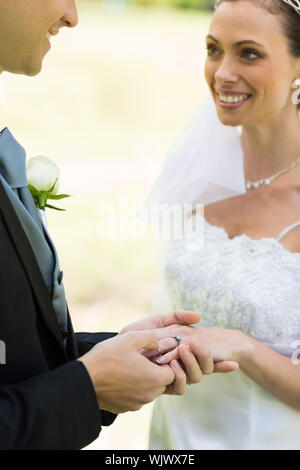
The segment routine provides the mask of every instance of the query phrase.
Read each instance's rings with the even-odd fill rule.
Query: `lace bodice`
[[[211,224],[204,218],[204,246],[199,250],[187,250],[185,240],[174,241],[168,253],[166,267],[166,281],[171,301],[175,310],[181,308],[199,311],[202,317],[201,326],[215,326],[240,330],[267,344],[274,345],[285,350],[290,347],[294,339],[300,337],[300,253],[289,252],[276,238],[264,238],[255,240],[244,234],[230,239],[225,229]],[[193,224],[193,217],[189,223]]]
[[[290,355],[294,350],[291,346],[294,340],[300,338],[300,253],[290,253],[280,242],[280,237],[255,240],[244,234],[231,239],[222,227],[214,226],[204,219],[204,245],[198,236],[193,242],[199,250],[187,249],[186,240],[177,240],[172,243],[167,254],[165,275],[170,299],[175,309],[182,308],[199,311],[203,317],[199,326],[211,326],[237,329],[254,337],[282,354]],[[182,397],[163,395],[155,403],[150,435],[150,449],[237,449],[263,449],[272,450],[300,448],[299,430],[300,424],[300,413],[277,399],[249,378],[242,370],[228,374],[213,374],[204,378],[200,384],[189,387]],[[190,225],[195,221],[190,218]]]

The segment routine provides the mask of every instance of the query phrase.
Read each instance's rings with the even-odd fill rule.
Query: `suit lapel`
[[[14,209],[6,193],[1,180],[0,182],[0,210],[5,221],[12,240],[21,262],[25,270],[34,293],[36,299],[45,322],[56,340],[66,359],[67,358],[56,317],[48,291],[34,254],[30,243],[25,233]]]

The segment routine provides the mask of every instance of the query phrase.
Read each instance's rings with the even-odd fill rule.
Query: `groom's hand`
[[[172,313],[155,315],[135,322],[124,327],[120,334],[125,333],[129,331],[146,330],[165,328],[175,324],[180,325],[190,325],[195,324],[200,322],[201,318],[200,314],[196,312],[180,310]]]
[[[167,386],[173,383],[175,377],[172,369],[169,365],[161,366],[155,364],[141,354],[141,351],[154,350],[158,350],[158,341],[155,335],[151,332],[128,332],[102,342],[93,347],[88,353],[78,359],[84,364],[92,380],[98,400],[99,408],[115,413],[120,413],[128,411],[134,411],[140,409],[143,405],[152,401],[160,395],[165,392]]]

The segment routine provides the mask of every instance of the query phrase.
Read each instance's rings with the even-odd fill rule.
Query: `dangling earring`
[[[295,79],[292,85],[292,88],[296,88],[300,87],[300,78],[296,78],[298,79]]]
[[[298,78],[294,80],[291,87],[293,89],[297,89],[292,95],[292,100],[293,104],[298,105],[300,102],[299,95],[300,91],[298,89],[300,86],[300,78]]]

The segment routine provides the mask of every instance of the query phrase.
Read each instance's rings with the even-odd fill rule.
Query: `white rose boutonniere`
[[[58,194],[60,171],[56,164],[48,158],[44,156],[38,156],[30,159],[27,163],[27,173],[28,187],[33,197],[35,204],[40,210],[45,211],[46,207],[57,210],[64,211],[65,209],[55,207],[47,203],[47,199],[57,200],[69,197],[71,196],[67,194]]]

